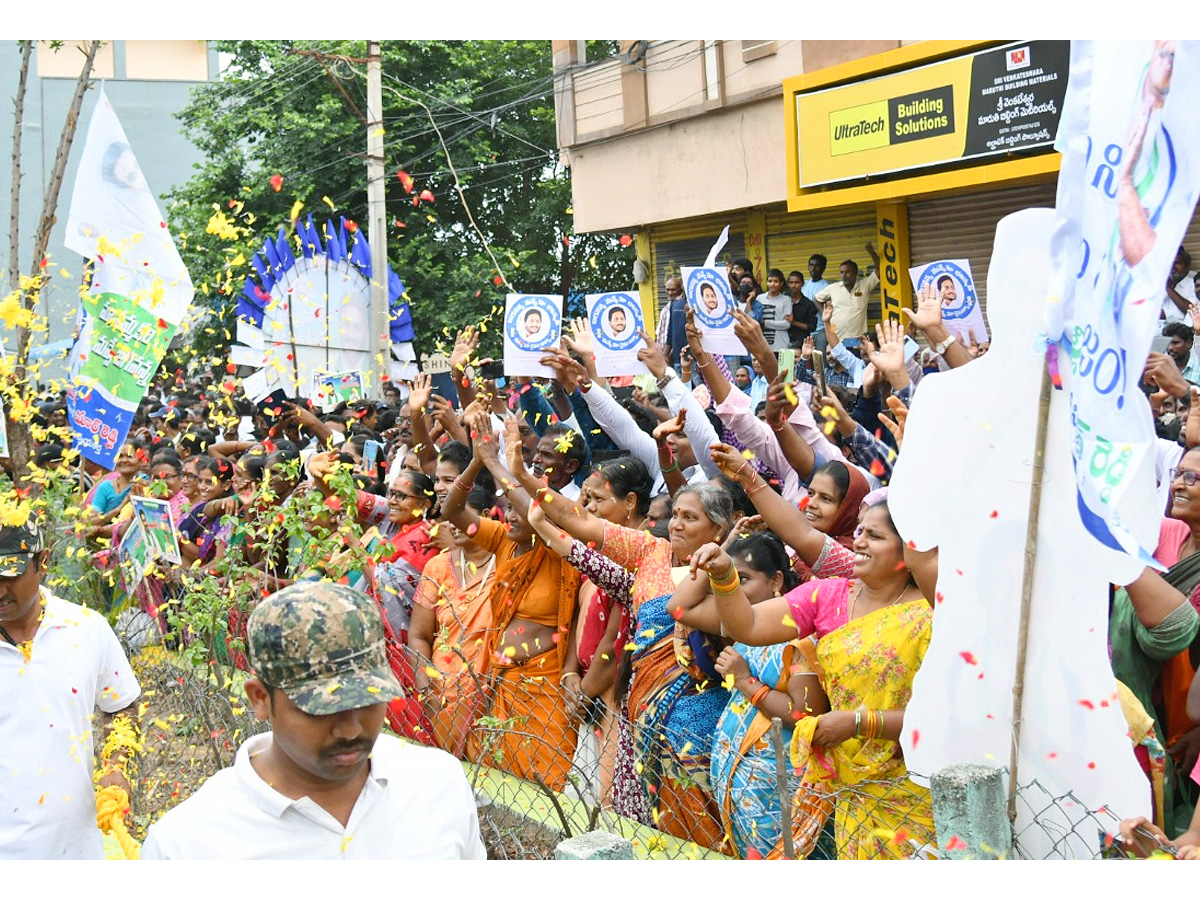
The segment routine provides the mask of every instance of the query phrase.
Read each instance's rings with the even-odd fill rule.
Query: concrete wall
[[[576,231],[635,230],[640,226],[726,211],[781,203],[786,200],[785,145],[782,86],[783,79],[899,47],[902,41],[720,41],[707,53],[704,41],[650,41],[642,59],[632,64],[619,57],[591,64],[581,58],[580,41],[553,41],[557,78],[556,106],[559,144],[563,160],[571,169]],[[635,42],[622,41],[623,50]]]
[[[104,48],[106,90],[152,190],[160,196],[188,179],[202,154],[183,137],[174,115],[184,107],[193,84],[216,75],[216,54],[197,41],[167,41],[159,47],[146,46],[154,42],[114,42]],[[33,239],[65,116],[71,100],[82,57],[71,42],[56,54],[43,44],[36,51],[26,92],[22,146],[19,265],[23,274],[30,272]],[[51,281],[44,291],[40,314],[48,317],[49,333],[35,337],[34,346],[71,338],[83,260],[61,244],[73,189],[74,176],[98,92],[95,88],[85,95],[80,120],[66,170],[49,247]],[[0,97],[5,98],[0,116],[0,147],[11,148],[13,133],[13,99],[17,91],[21,53],[17,40],[0,41]],[[11,165],[0,166],[0,191],[5,211],[2,219],[7,225],[11,188]],[[6,277],[9,263],[9,233],[6,226],[0,248],[0,262]],[[140,78],[122,77],[127,67],[143,73]],[[62,375],[61,368],[46,368],[46,376]],[[3,334],[5,345],[13,349],[15,337]]]
[[[778,202],[786,196],[783,120],[780,97],[753,104],[747,104],[628,135],[619,140],[575,147],[571,151],[574,223],[578,232],[637,229],[641,225]]]

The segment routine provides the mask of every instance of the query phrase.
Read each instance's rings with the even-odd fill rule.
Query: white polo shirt
[[[58,598],[42,587],[46,603],[44,617],[35,635],[28,664],[17,647],[0,641],[0,783],[0,859],[104,859],[103,838],[96,825],[92,715],[95,707],[112,714],[132,704],[141,691],[115,633],[100,614]]]
[[[233,766],[214,774],[197,792],[150,827],[141,855],[141,859],[294,859],[311,860],[374,859],[487,859],[480,833],[475,800],[459,761],[445,751],[407,743],[389,735],[379,735],[370,757],[370,772],[345,827],[309,797],[292,800],[269,786],[254,769],[250,758],[271,747],[271,733],[252,736],[239,749]]]

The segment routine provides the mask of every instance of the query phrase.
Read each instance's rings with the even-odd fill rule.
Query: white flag
[[[75,179],[64,245],[110,270],[107,288],[121,293],[172,325],[180,323],[194,295],[192,282],[171,237],[158,204],[148,186],[102,84]]]

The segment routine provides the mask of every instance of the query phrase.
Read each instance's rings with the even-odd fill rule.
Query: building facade
[[[853,258],[864,272],[871,261],[864,246],[872,241],[880,253],[882,286],[869,307],[871,321],[912,301],[908,268],[944,259],[969,259],[983,307],[995,227],[1001,217],[1024,207],[1053,207],[1060,157],[1052,147],[1067,81],[1069,41],[621,41],[619,55],[594,62],[583,58],[584,41],[554,41],[559,148],[571,170],[576,230],[636,232],[639,257],[652,275],[640,285],[647,313],[652,315],[665,298],[664,281],[685,265],[699,265],[724,226],[732,226],[723,258],[749,257],[761,283],[768,268],[807,273],[807,259],[816,252],[828,257],[827,279],[836,281],[839,263]],[[1184,245],[1200,261],[1200,225],[1194,220]]]

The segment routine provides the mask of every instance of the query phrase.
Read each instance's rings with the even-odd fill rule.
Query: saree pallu
[[[798,858],[811,854],[823,824],[816,824],[822,811],[831,810],[834,816],[834,834],[838,859],[908,858],[923,845],[937,846],[929,791],[909,780],[898,742],[880,739],[870,740],[852,737],[833,747],[814,748],[811,743],[819,716],[801,719],[795,727],[791,749],[793,766],[804,775],[793,802],[793,810],[807,813],[811,821],[798,824],[796,831],[804,840],[795,847]],[[889,710],[906,708],[911,696],[913,678],[927,649],[931,634],[932,611],[924,599],[895,606],[886,607],[851,621],[820,639],[815,650],[816,670],[834,711],[865,709]]]
[[[551,790],[562,791],[566,784],[576,746],[576,727],[568,716],[560,685],[561,665],[557,648],[552,648],[519,664],[512,664],[504,658],[492,662],[489,677],[493,701],[486,716],[501,723],[494,729],[474,728],[468,741],[468,758],[531,781],[543,781]]]
[[[730,699],[717,724],[712,753],[710,774],[714,798],[719,808],[726,838],[740,857],[745,858],[750,847],[764,857],[780,839],[781,819],[781,801],[774,750],[769,739],[770,719],[738,691],[730,691]],[[753,676],[777,690],[786,690],[788,678],[786,671],[794,648],[786,644],[758,647],[738,643],[733,646],[745,659]],[[791,741],[792,723],[785,722],[783,737],[785,742]],[[798,778],[789,778],[789,796],[798,785]]]
[[[429,746],[435,746],[434,731],[425,710],[418,699],[413,666],[406,648],[409,613],[400,604],[409,580],[413,581],[412,590],[407,592],[410,610],[412,594],[420,577],[419,571],[401,584],[384,581],[390,571],[387,563],[376,565],[370,561],[381,552],[388,556],[390,543],[373,528],[364,533],[362,540],[368,554],[367,564],[361,569],[349,571],[339,582],[370,595],[380,610],[389,665],[404,691],[404,696],[388,701],[386,715],[389,727],[396,733]],[[424,522],[409,526],[410,530],[420,528]],[[398,630],[397,626],[402,623],[405,630]]]
[[[719,811],[710,791],[711,748],[714,729],[730,695],[717,678],[698,682],[689,672],[690,660],[678,658],[676,648],[687,644],[676,639],[676,623],[667,611],[668,594],[641,603],[632,640],[636,647],[631,658],[633,674],[627,703],[634,728],[636,763],[650,796],[651,818],[658,829],[714,850],[721,850],[724,836]]]

